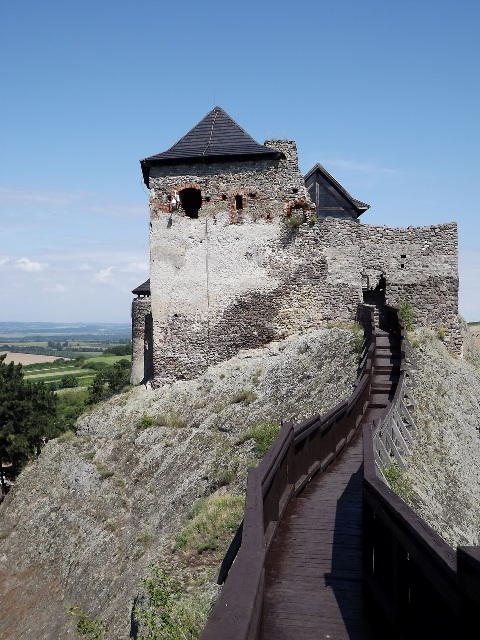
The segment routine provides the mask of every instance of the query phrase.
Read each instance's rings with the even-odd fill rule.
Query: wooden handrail
[[[201,640],[217,640],[227,637],[231,640],[252,640],[258,637],[263,597],[264,565],[267,552],[279,523],[291,497],[307,483],[316,472],[321,472],[333,461],[340,451],[351,439],[359,423],[359,414],[363,413],[371,382],[371,372],[375,346],[370,340],[376,335],[372,309],[365,309],[361,311],[365,326],[365,352],[363,360],[363,369],[357,381],[356,387],[349,399],[341,402],[323,416],[315,415],[297,425],[285,423],[271,447],[256,469],[248,469],[247,494],[241,546],[201,636]]]
[[[373,443],[373,435],[379,424],[362,424],[364,444],[363,538],[363,561],[365,589],[376,614],[384,623],[387,637],[404,639],[429,637],[442,638],[475,638],[470,629],[478,629],[478,607],[480,603],[480,547],[459,547],[455,552],[382,481],[376,471]],[[340,403],[323,416],[314,415],[296,426],[285,422],[275,441],[258,467],[248,472],[247,494],[241,546],[221,593],[213,608],[200,640],[257,640],[260,636],[264,583],[264,564],[270,544],[290,498],[301,490],[314,474],[323,471],[350,440],[360,422],[371,392],[373,363],[376,351],[376,334],[372,308],[360,306],[359,317],[364,327],[365,338],[362,368],[354,390],[349,399]],[[395,391],[391,409],[397,408],[403,399],[402,384],[407,373],[406,358],[414,359],[403,324],[395,307],[385,307],[386,328],[400,340],[400,382]]]

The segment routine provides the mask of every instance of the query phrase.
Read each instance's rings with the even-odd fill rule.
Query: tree
[[[12,463],[12,471],[16,475],[28,460],[40,453],[41,446],[46,440],[59,435],[60,430],[55,420],[57,397],[42,383],[25,382],[21,365],[5,364],[5,354],[0,359],[0,464],[7,462]],[[5,490],[3,470],[0,474],[3,492]]]
[[[60,379],[60,388],[73,388],[78,386],[78,379],[73,375],[69,374],[64,376]]]

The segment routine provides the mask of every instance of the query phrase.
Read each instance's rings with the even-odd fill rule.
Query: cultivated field
[[[469,328],[471,333],[475,340],[476,345],[480,348],[480,324],[477,324],[473,325],[469,325]]]
[[[48,356],[18,353],[7,352],[3,351],[0,355],[6,354],[5,364],[7,364],[13,361],[16,364],[20,364],[25,365],[41,363],[49,362],[53,362],[59,358],[56,356]]]

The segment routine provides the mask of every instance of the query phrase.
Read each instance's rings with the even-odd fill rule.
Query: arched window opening
[[[235,206],[236,210],[242,210],[243,208],[243,196],[241,195],[236,195],[235,198]]]
[[[180,201],[181,205],[185,212],[186,216],[193,218],[198,218],[198,213],[201,207],[202,203],[202,198],[200,189],[195,188],[186,188],[180,191]]]

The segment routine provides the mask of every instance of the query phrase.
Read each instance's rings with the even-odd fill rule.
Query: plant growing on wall
[[[403,302],[399,304],[399,315],[403,322],[406,331],[412,331],[414,327],[414,313],[413,308],[411,304],[407,302]]]

